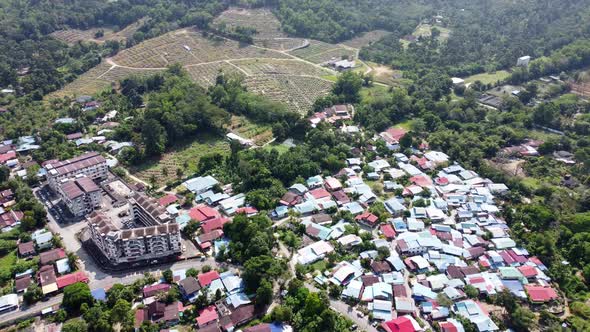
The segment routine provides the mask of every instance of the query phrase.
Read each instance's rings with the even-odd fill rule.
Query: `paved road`
[[[0,315],[0,325],[2,325],[36,316],[40,314],[43,309],[54,306],[54,305],[61,304],[63,298],[63,294],[59,294],[46,301],[39,302],[29,307],[25,307],[21,306],[20,310],[8,312]]]
[[[354,323],[358,325],[359,329],[369,332],[378,332],[376,328],[370,325],[369,321],[366,317],[362,318],[358,317],[356,311],[351,307],[347,304],[342,301],[330,299],[330,307],[334,310],[347,317],[353,321]],[[307,282],[303,283],[310,291],[315,292],[321,291],[311,284]]]

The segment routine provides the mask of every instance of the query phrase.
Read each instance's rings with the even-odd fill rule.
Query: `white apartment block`
[[[164,208],[160,206],[153,200],[136,193],[130,200],[130,210],[135,222],[145,226],[131,229],[122,229],[112,220],[100,213],[94,212],[87,218],[91,239],[105,257],[114,265],[120,265],[140,261],[159,259],[179,255],[181,251],[180,228],[166,212]]]
[[[85,176],[80,176],[75,178],[62,180],[57,186],[57,193],[73,215],[79,217],[85,216],[86,214],[90,213],[101,204],[101,190],[91,179]]]

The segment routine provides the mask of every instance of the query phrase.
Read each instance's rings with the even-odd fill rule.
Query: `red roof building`
[[[219,272],[215,271],[209,271],[211,272],[202,273],[198,275],[198,280],[201,287],[205,287],[209,285],[215,280],[220,278]]]
[[[396,233],[392,226],[388,224],[383,224],[385,225],[381,225],[381,231],[383,234],[388,240],[393,239],[396,237]]]
[[[535,267],[527,265],[524,265],[517,268],[521,273],[521,274],[527,278],[533,278],[537,276],[537,271]]]
[[[535,285],[525,285],[525,289],[530,298],[531,302],[538,303],[544,303],[548,302],[552,300],[558,299],[558,295],[556,291],[551,287],[547,287]]]
[[[159,293],[164,292],[166,292],[172,287],[168,284],[155,284],[157,285],[148,286],[144,287],[142,293],[143,291],[143,297],[146,298],[151,297]]]
[[[202,222],[216,218],[220,217],[220,216],[219,212],[212,208],[208,206],[204,205],[199,205],[201,206],[194,207],[189,211],[189,215],[192,219],[197,221]]]
[[[59,289],[60,289],[78,282],[88,283],[89,279],[87,275],[82,271],[78,271],[73,273],[59,277],[57,278],[56,282]]]
[[[428,187],[433,185],[432,180],[428,177],[424,175],[417,175],[410,178],[409,181],[418,186],[423,187]]]
[[[249,216],[254,215],[258,213],[258,211],[256,208],[252,207],[241,207],[236,210],[237,215],[238,214],[242,213],[247,215]]]
[[[222,217],[219,217],[206,221],[201,224],[201,226],[203,233],[209,233],[215,230],[219,229],[223,229],[223,225],[228,222],[229,222],[229,219]]]
[[[167,194],[159,199],[158,202],[160,205],[165,207],[177,201],[178,199],[179,198],[175,195],[173,194]]]
[[[438,322],[441,332],[457,332],[459,331],[456,325],[451,322],[447,322]]]
[[[8,161],[16,158],[16,152],[14,151],[9,151],[9,152],[2,154],[0,154],[0,164],[2,164]]]
[[[326,189],[322,188],[318,188],[309,192],[313,197],[314,198],[318,200],[320,199],[329,198],[332,196],[330,194]]]
[[[365,212],[355,217],[356,222],[361,222],[373,227],[377,224],[378,220],[377,216],[367,211],[365,211]]]
[[[200,311],[199,310],[199,315],[196,320],[197,320],[197,325],[200,327],[205,326],[214,322],[218,320],[219,317],[217,312],[215,306],[211,305],[211,306],[204,308]]]
[[[411,321],[408,317],[402,316],[393,320],[382,323],[381,326],[386,332],[414,332],[416,331]]]

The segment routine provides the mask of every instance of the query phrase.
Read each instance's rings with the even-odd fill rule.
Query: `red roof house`
[[[146,298],[153,296],[161,292],[166,292],[172,287],[168,284],[155,284],[157,285],[148,286],[144,287],[142,293],[143,291],[143,297]]]
[[[318,188],[309,192],[313,197],[314,198],[318,200],[320,199],[329,198],[332,196],[330,194],[326,189],[322,188]]]
[[[393,320],[382,323],[381,326],[386,332],[414,332],[416,331],[411,321],[408,317],[402,316]]]
[[[212,208],[208,206],[204,205],[199,205],[201,206],[194,207],[190,209],[189,214],[191,218],[192,219],[201,222],[220,217],[220,216],[219,212]]]
[[[16,152],[14,151],[9,151],[9,152],[2,154],[0,154],[0,164],[2,164],[9,160],[15,159],[16,157]]]
[[[158,202],[161,206],[167,206],[177,201],[178,199],[178,197],[176,195],[172,194],[167,194],[159,199]]]
[[[236,210],[237,215],[238,214],[242,213],[247,215],[249,216],[254,215],[258,213],[258,211],[256,208],[252,207],[241,207]]]
[[[365,212],[355,217],[355,220],[358,222],[364,223],[372,227],[376,225],[378,221],[378,217],[375,215],[367,211],[365,211]]]
[[[385,225],[381,225],[381,230],[384,236],[388,239],[392,239],[396,237],[396,233],[392,226],[388,224],[383,224]]]
[[[418,186],[423,187],[427,187],[432,186],[432,181],[429,177],[422,175],[417,175],[410,178],[409,181]]]
[[[88,283],[89,279],[86,274],[82,271],[78,271],[73,273],[59,277],[56,280],[58,288],[60,289],[78,282]]]
[[[202,273],[198,275],[198,280],[201,287],[205,287],[209,285],[215,280],[220,278],[219,272],[215,271],[209,271],[211,272]]]
[[[545,303],[558,298],[557,292],[551,287],[547,287],[535,285],[525,285],[525,289],[532,303]]]
[[[223,225],[228,222],[229,222],[229,219],[222,217],[216,217],[218,218],[211,219],[206,221],[201,224],[201,226],[203,233],[209,233],[215,230],[219,229],[223,229]]]
[[[526,265],[524,265],[517,268],[521,273],[521,274],[527,278],[532,278],[538,275],[536,268],[532,266]]]
[[[210,324],[218,320],[219,317],[217,312],[215,306],[211,305],[211,306],[204,308],[200,311],[199,310],[199,315],[196,320],[197,320],[197,325],[200,327]]]

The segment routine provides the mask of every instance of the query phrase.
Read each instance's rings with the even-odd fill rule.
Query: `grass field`
[[[282,154],[286,152],[290,149],[290,147],[284,144],[280,143],[274,143],[267,145],[263,148],[268,151],[273,150],[278,150],[276,151],[280,154]]]
[[[130,168],[132,174],[149,183],[152,176],[155,178],[157,186],[161,186],[166,184],[166,182],[176,180],[176,172],[178,168],[182,169],[185,177],[196,172],[200,158],[204,155],[217,152],[226,155],[229,153],[229,142],[222,138],[209,135],[199,135],[193,141],[182,142],[177,144],[166,152],[161,158],[149,160],[138,166]],[[165,175],[164,167],[169,174]],[[187,168],[183,168],[186,162]]]
[[[354,57],[357,51],[340,45],[336,45],[318,41],[312,41],[309,46],[290,52],[290,54],[308,61],[319,64],[332,60],[337,59],[341,59],[344,57]]]
[[[495,83],[495,82],[504,80],[505,79],[510,75],[510,73],[504,70],[500,70],[493,73],[485,73],[473,75],[466,78],[465,79],[465,83],[467,84],[472,83],[476,81],[479,81],[485,84]]]
[[[12,273],[12,268],[16,263],[17,259],[16,250],[7,254],[1,258],[0,259],[0,273],[3,275],[11,275]]]

